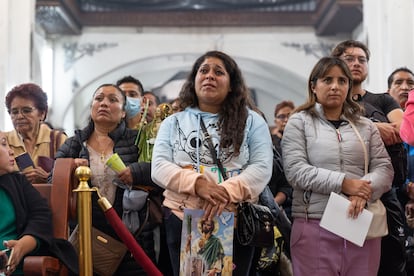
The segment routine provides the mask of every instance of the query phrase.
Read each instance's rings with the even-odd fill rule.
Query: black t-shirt
[[[362,98],[361,102],[365,109],[365,117],[369,118],[375,122],[385,122],[389,123],[387,116],[387,114],[396,109],[401,109],[398,103],[387,93],[376,94],[366,91],[366,94]]]
[[[389,123],[387,116],[387,114],[396,109],[401,109],[400,105],[387,93],[376,94],[366,91],[366,93],[361,99],[360,103],[364,106],[365,110],[365,117],[369,118],[374,122],[384,122]],[[387,151],[390,156],[394,170],[393,187],[401,187],[405,182],[408,173],[407,170],[407,153],[402,142],[394,145],[386,146]]]

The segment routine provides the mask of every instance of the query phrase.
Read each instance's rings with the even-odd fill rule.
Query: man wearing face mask
[[[126,107],[125,107],[127,123],[128,128],[134,128],[138,125],[141,120],[141,102],[143,95],[144,90],[141,82],[137,79],[131,76],[125,76],[117,81],[116,84],[126,95],[127,99]]]

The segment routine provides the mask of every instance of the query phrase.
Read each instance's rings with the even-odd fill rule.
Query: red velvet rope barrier
[[[137,262],[145,271],[147,275],[156,276],[162,276],[162,274],[154,264],[134,238],[132,234],[128,231],[126,227],[113,208],[112,207],[105,211],[104,212],[106,217],[112,227],[132,254],[134,258]]]

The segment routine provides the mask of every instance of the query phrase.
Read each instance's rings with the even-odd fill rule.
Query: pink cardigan
[[[414,89],[409,92],[408,100],[406,103],[405,110],[402,123],[400,127],[400,136],[403,141],[410,145],[414,145]]]

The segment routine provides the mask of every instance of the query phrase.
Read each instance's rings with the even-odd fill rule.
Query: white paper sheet
[[[363,211],[356,219],[348,217],[348,212],[347,212],[350,202],[348,199],[333,192],[332,191],[324,213],[322,218],[320,222],[320,226],[325,229],[361,247],[362,247],[369,229],[373,216],[372,212],[365,209]]]

